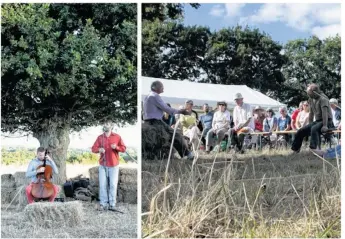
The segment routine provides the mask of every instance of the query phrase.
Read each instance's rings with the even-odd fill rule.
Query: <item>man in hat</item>
[[[330,104],[328,97],[321,92],[318,85],[314,84],[310,84],[307,88],[307,93],[309,97],[308,102],[310,107],[309,118],[309,124],[299,129],[296,134],[291,149],[297,154],[300,150],[304,137],[311,135],[309,147],[312,151],[316,149],[319,143],[320,139],[320,134],[326,132],[333,127],[332,114]],[[313,120],[315,116],[315,121]]]
[[[332,118],[334,126],[334,128],[335,126],[338,130],[340,125],[341,119],[341,110],[338,106],[338,102],[337,99],[333,98],[329,100],[330,104],[330,105],[332,113]]]
[[[243,102],[243,97],[241,93],[236,93],[234,99],[236,103],[236,105],[234,108],[233,112],[233,116],[234,128],[230,129],[229,132],[229,139],[228,146],[235,144],[237,148],[235,149],[240,152],[243,153],[243,141],[244,143],[245,134],[254,130],[255,126],[254,124],[253,111],[252,107],[248,104]]]
[[[172,115],[174,114],[178,114],[191,115],[186,109],[182,109],[178,110],[167,106],[160,96],[160,94],[164,92],[164,87],[161,81],[154,81],[151,85],[151,91],[144,101],[143,107],[144,111],[144,122],[153,126],[162,126],[169,135],[171,141],[174,133],[174,130],[161,120],[165,111],[166,112]],[[188,150],[188,146],[182,135],[180,133],[176,132],[173,144],[175,148],[179,154],[182,159],[185,156],[187,156],[187,159],[193,160],[194,156],[192,152]]]
[[[212,127],[208,132],[206,136],[206,153],[210,152],[211,145],[212,147],[214,143],[214,136],[218,137],[217,138],[216,146],[218,147],[218,150],[220,150],[220,144],[224,138],[226,133],[230,128],[231,117],[230,112],[226,109],[227,105],[225,101],[221,101],[223,102],[218,102],[218,109],[219,110],[214,113],[212,123]]]

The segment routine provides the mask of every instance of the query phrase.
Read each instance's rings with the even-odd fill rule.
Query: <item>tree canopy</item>
[[[200,26],[186,26],[182,24],[183,8],[179,8],[178,18],[175,16],[171,17],[167,14],[162,17],[143,18],[142,43],[142,75],[151,77],[202,82],[217,84],[244,84],[291,106],[297,106],[299,102],[307,98],[305,91],[308,83],[317,83],[328,96],[340,99],[340,70],[341,42],[339,36],[321,40],[314,36],[308,39],[296,39],[283,45],[273,40],[270,35],[255,28],[237,26],[230,28],[226,28],[211,32],[208,27]],[[160,9],[164,13],[164,6],[151,4]]]
[[[65,180],[65,165],[70,131],[78,131],[86,127],[100,124],[104,119],[111,119],[117,124],[134,123],[137,118],[137,4],[2,4],[2,30],[1,34],[2,44],[2,88],[1,113],[2,131],[7,132],[21,131],[32,132],[34,137],[38,139],[42,147],[50,148],[60,172],[56,182],[61,183]]]

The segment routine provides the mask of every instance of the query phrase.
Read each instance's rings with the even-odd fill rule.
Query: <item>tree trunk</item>
[[[69,127],[65,126],[64,128],[59,127],[55,127],[52,125],[46,129],[39,132],[33,132],[33,136],[39,140],[40,146],[48,149],[53,160],[56,164],[59,172],[57,176],[54,173],[53,180],[54,184],[62,185],[66,180],[66,166],[67,152],[70,141],[69,136]]]

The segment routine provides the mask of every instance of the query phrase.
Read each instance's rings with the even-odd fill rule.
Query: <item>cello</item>
[[[37,182],[33,184],[31,192],[32,196],[37,199],[47,199],[53,195],[54,193],[54,189],[53,185],[51,181],[53,169],[50,165],[46,165],[46,158],[47,154],[49,154],[48,150],[45,151],[45,156],[43,161],[43,165],[38,166],[37,169],[38,170],[43,167],[45,168],[44,172],[41,172],[36,174],[37,180]]]

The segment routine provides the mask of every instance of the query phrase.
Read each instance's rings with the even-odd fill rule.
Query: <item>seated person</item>
[[[202,134],[202,139],[201,139],[205,147],[206,145],[206,136],[208,132],[212,127],[213,115],[215,114],[211,111],[210,113],[209,109],[209,105],[208,104],[204,104],[203,109],[205,113],[205,114],[200,116],[200,122],[202,126],[202,130],[201,128]]]
[[[278,124],[277,131],[290,131],[291,129],[291,118],[288,114],[287,109],[285,106],[279,108],[279,111],[281,115],[278,119]],[[290,136],[288,133],[280,134],[278,132],[277,137],[277,141],[278,141],[282,142],[285,147],[287,147],[287,144],[290,143]]]
[[[254,123],[255,127],[254,128],[254,132],[263,132],[263,122],[265,118],[265,110],[259,106],[258,106],[256,107],[255,108],[253,114],[254,119]],[[260,141],[260,136],[256,135],[252,135],[251,143],[252,145],[256,145],[257,147],[261,148]]]
[[[243,148],[244,139],[246,134],[254,131],[255,126],[254,123],[253,112],[252,107],[248,104],[243,102],[243,98],[240,92],[235,95],[235,99],[236,105],[233,111],[233,116],[234,128],[231,128],[229,131],[228,148],[232,145],[236,145],[236,150],[241,152],[242,153],[244,152],[242,148]]]
[[[263,131],[269,133],[267,136],[269,137],[269,141],[273,144],[275,144],[277,139],[277,135],[272,133],[276,131],[278,122],[277,118],[273,115],[275,115],[274,111],[270,108],[269,107],[266,111],[266,117],[263,122]],[[264,137],[266,137],[265,135]]]
[[[189,143],[191,143],[194,150],[197,150],[198,148],[199,139],[200,131],[197,126],[197,120],[195,114],[190,114],[192,115],[181,115],[180,118],[180,122],[183,135],[189,139]],[[185,107],[186,111],[191,112],[192,112],[193,102],[192,100],[187,100],[185,103]]]
[[[170,115],[166,112],[164,112],[164,114],[162,118],[163,122],[164,122],[170,126],[175,125],[176,121],[176,120],[174,115]],[[171,106],[168,102],[167,104],[171,109]]]
[[[218,110],[214,113],[212,123],[212,127],[208,132],[206,135],[206,153],[210,153],[210,149],[214,144],[214,137],[216,134],[217,138],[217,141],[215,145],[216,147],[217,145],[219,150],[220,148],[220,144],[224,138],[225,137],[225,133],[229,130],[230,126],[231,119],[230,112],[226,109],[227,105],[225,101],[221,102],[218,102],[217,107],[218,105]]]
[[[43,173],[45,169],[46,168],[42,167],[41,168],[37,170],[37,168],[41,165],[43,165],[44,158],[46,158],[46,165],[50,165],[52,168],[54,173],[58,175],[58,170],[56,165],[52,158],[47,154],[45,157],[45,150],[42,146],[37,149],[37,154],[36,158],[31,161],[28,166],[26,174],[26,177],[31,178],[31,182],[26,188],[26,194],[29,205],[30,204],[34,202],[34,198],[32,194],[32,188],[34,184],[38,182],[38,180],[36,176],[38,173]],[[59,189],[57,185],[53,185],[54,192],[52,196],[49,198],[49,202],[53,202],[56,197],[58,193]]]

